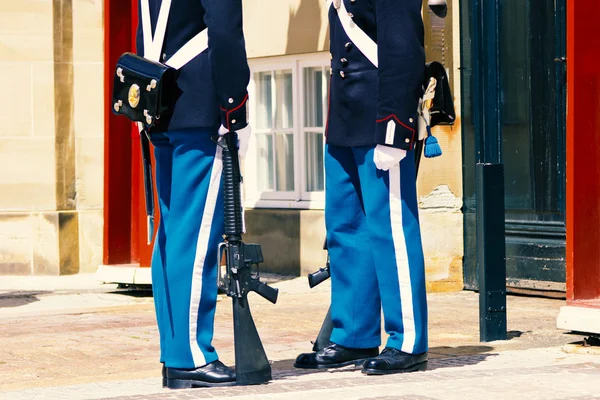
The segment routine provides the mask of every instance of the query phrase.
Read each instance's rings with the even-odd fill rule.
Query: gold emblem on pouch
[[[139,103],[140,99],[140,88],[137,84],[133,84],[130,88],[128,94],[128,100],[129,104],[132,108],[136,108]]]

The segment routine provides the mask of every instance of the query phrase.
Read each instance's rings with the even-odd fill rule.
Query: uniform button
[[[410,139],[409,138],[405,138],[405,143],[410,143]]]
[[[234,99],[233,98],[229,98],[228,101],[231,105],[234,101]]]
[[[232,119],[231,122],[233,124],[235,124],[237,122],[236,119]]]
[[[345,45],[346,50],[349,51],[351,50],[353,45],[352,42],[347,42]]]
[[[413,121],[413,118],[409,118],[409,122],[412,123],[413,123],[414,119]]]
[[[332,74],[333,70],[334,69],[330,68],[330,77]]]
[[[340,59],[341,63],[342,63],[346,64],[348,61],[346,58],[342,58]]]
[[[344,71],[340,71],[340,76],[343,78],[345,78],[345,74]]]

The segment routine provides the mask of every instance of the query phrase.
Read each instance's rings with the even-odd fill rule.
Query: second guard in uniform
[[[418,214],[413,149],[418,137],[417,121],[419,100],[423,93],[422,85],[425,65],[424,30],[421,14],[422,0],[333,0],[329,9],[331,65],[332,71],[325,154],[326,196],[325,215],[332,287],[331,312],[333,327],[329,346],[317,352],[301,354],[296,359],[295,368],[334,368],[353,364],[360,365],[365,374],[388,374],[426,369],[428,348],[426,295],[424,261]],[[379,354],[382,307],[385,330],[389,335],[383,351]]]

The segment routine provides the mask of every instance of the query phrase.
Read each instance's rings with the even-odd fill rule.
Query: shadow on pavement
[[[428,370],[435,370],[443,368],[453,368],[477,364],[484,361],[489,357],[494,357],[498,353],[491,353],[493,347],[481,345],[482,346],[461,346],[455,347],[443,346],[430,348],[429,355]],[[290,359],[272,362],[272,369],[273,379],[284,379],[318,373],[336,373],[350,371],[359,371],[360,367],[351,366],[334,369],[298,369],[293,367],[295,359]]]
[[[0,308],[17,307],[26,305],[35,302],[40,301],[37,296],[47,294],[52,292],[46,291],[12,291],[8,292],[0,293]]]
[[[351,371],[359,371],[361,367],[349,366],[341,368],[331,369],[298,369],[293,366],[295,359],[289,359],[287,360],[282,360],[273,362],[271,366],[272,370],[273,380],[277,380],[319,373],[335,373]]]
[[[531,331],[523,331],[513,330],[507,332],[507,339],[510,340],[515,338],[519,338],[524,334],[529,334],[533,332]]]
[[[459,346],[455,347],[445,346],[441,346],[430,348],[429,355],[428,370],[434,370],[442,368],[461,367],[461,366],[474,365],[484,361],[489,357],[497,356],[497,353],[490,353],[494,348],[490,346],[481,345],[475,346]]]
[[[118,294],[133,297],[140,298],[151,297],[153,296],[152,289],[152,285],[136,285],[122,284],[118,284],[117,289],[113,291],[107,292],[113,294]]]

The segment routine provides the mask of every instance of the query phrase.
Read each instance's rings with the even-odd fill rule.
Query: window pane
[[[258,189],[260,191],[274,191],[274,183],[273,164],[274,160],[273,149],[273,134],[255,134],[258,156],[257,157],[257,169],[256,173]]]
[[[304,114],[305,116],[304,127],[323,127],[323,76],[322,67],[313,67],[311,68],[304,68]]]
[[[276,158],[276,191],[294,191],[294,157],[293,134],[275,134]]]
[[[277,71],[275,75],[276,87],[276,107],[277,111],[276,120],[276,128],[281,129],[293,128],[293,101],[292,78],[292,70],[284,70],[282,71]]]
[[[306,190],[310,192],[315,191],[323,191],[324,189],[323,149],[323,134],[316,132],[310,132],[306,134],[306,169],[307,167],[306,175],[307,179],[306,186]]]
[[[256,97],[256,129],[271,129],[272,127],[273,104],[272,97],[272,72],[261,72],[255,73],[256,91]]]

